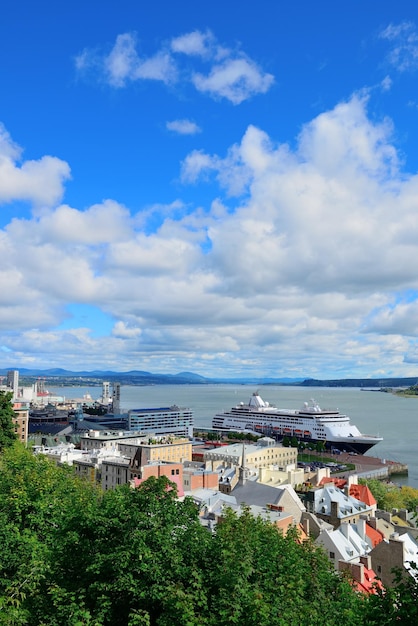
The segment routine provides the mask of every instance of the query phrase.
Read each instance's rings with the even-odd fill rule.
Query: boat
[[[323,443],[327,449],[363,454],[375,445],[383,440],[379,435],[363,435],[356,426],[352,424],[348,416],[340,413],[338,409],[323,409],[312,399],[310,403],[305,402],[302,408],[294,410],[276,408],[263,400],[257,391],[250,398],[248,405],[242,402],[228,410],[215,415],[212,422],[212,428],[217,431],[254,431],[280,439],[292,433],[297,439],[303,439],[304,443]]]

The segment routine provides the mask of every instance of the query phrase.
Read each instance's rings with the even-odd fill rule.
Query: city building
[[[72,466],[75,461],[82,458],[86,454],[81,450],[77,449],[73,443],[60,443],[55,446],[34,446],[34,454],[42,454],[58,465],[64,464]]]
[[[6,383],[9,390],[13,392],[13,399],[16,399],[18,395],[19,387],[19,371],[17,370],[9,370],[7,373],[7,383]]]
[[[339,489],[332,483],[326,483],[323,487],[310,490],[299,494],[305,504],[307,511],[314,513],[318,517],[326,521],[332,525],[335,530],[342,522],[355,523],[364,515],[373,515],[374,511],[374,507],[358,500]]]
[[[214,469],[217,462],[237,466],[244,464],[249,471],[254,471],[257,473],[260,468],[266,468],[271,467],[286,473],[290,470],[296,468],[297,462],[297,448],[287,447],[277,444],[274,439],[267,437],[262,437],[254,444],[245,444],[237,443],[208,450],[203,449],[203,457],[204,461],[212,461]]]
[[[136,445],[136,450],[132,458],[132,467],[141,467],[153,462],[160,461],[181,463],[185,461],[191,461],[192,457],[192,445],[189,439],[183,438],[163,437],[158,440],[151,439],[146,443],[142,442]],[[119,445],[120,452],[124,453],[126,446],[122,442]]]
[[[91,450],[103,448],[116,448],[116,444],[125,441],[127,441],[135,443],[138,438],[135,438],[135,433],[124,431],[109,431],[91,430],[80,437],[80,446],[82,450]]]
[[[15,429],[16,434],[18,439],[25,444],[27,443],[28,437],[29,410],[30,406],[28,402],[14,401],[13,404],[13,408],[15,415],[14,419]]]
[[[133,409],[128,412],[128,418],[129,430],[135,431],[139,431],[143,433],[170,434],[180,435],[193,438],[193,414],[191,409],[187,408],[182,408],[174,405],[169,407],[137,409]]]
[[[135,488],[139,486],[150,477],[160,478],[160,477],[165,476],[168,480],[176,485],[177,493],[178,497],[184,497],[183,482],[183,464],[173,462],[157,461],[155,462],[151,462],[141,467],[134,466],[132,462],[130,468],[130,484]]]
[[[398,569],[406,576],[412,576],[418,580],[418,571],[413,564],[418,564],[418,543],[407,533],[400,535],[397,533],[393,533],[390,538],[379,543],[370,553],[371,561],[373,569],[381,580],[385,587],[392,587],[395,580],[395,576],[394,569]]]
[[[101,466],[101,485],[103,490],[113,489],[118,486],[128,484],[130,476],[129,471],[130,463],[130,459],[122,456],[115,455],[103,459]]]
[[[193,462],[188,464],[187,462],[183,464],[183,485],[185,491],[194,491],[197,489],[219,489],[219,473],[206,468],[205,465]]]
[[[339,569],[339,561],[354,562],[359,562],[360,557],[366,555],[372,550],[368,540],[366,532],[366,523],[365,519],[361,519],[355,524],[351,524],[347,522],[342,523],[336,530],[322,530],[315,542],[316,544],[321,546],[327,554],[335,569]]]
[[[366,594],[375,594],[384,589],[383,585],[372,568],[371,563],[371,559],[369,555],[364,555],[359,557],[359,562],[355,563],[344,561],[339,561],[338,566],[338,570],[342,572],[348,572],[352,580],[352,585],[358,592]]]

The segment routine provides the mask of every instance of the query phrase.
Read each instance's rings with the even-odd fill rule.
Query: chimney
[[[364,540],[365,540],[366,534],[366,522],[364,518],[360,518],[357,523],[357,530],[360,537]]]
[[[340,560],[338,563],[338,567],[339,571],[345,571],[349,572],[354,580],[361,584],[364,584],[365,577],[364,574],[364,565],[361,563],[352,563],[345,561]]]
[[[364,564],[360,562],[361,563],[352,563],[351,566],[351,572],[354,579],[355,580],[361,584],[364,584],[365,577],[364,576]]]
[[[348,540],[349,529],[348,531],[349,525],[347,522],[343,522],[340,526],[340,531]]]
[[[370,570],[372,568],[371,563],[371,559],[370,555],[362,555],[364,556],[360,556],[360,563],[362,563],[366,569]]]
[[[339,503],[336,501],[331,501],[331,516],[335,518],[338,518],[339,512]]]

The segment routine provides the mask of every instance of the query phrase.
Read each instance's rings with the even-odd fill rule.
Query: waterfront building
[[[116,382],[112,384],[112,412],[115,414],[120,414],[121,387],[120,383]]]
[[[140,431],[143,433],[170,434],[181,435],[192,438],[193,436],[193,414],[192,410],[188,408],[184,408],[174,405],[169,407],[137,409],[133,409],[128,412],[128,419],[129,429],[135,431]]]

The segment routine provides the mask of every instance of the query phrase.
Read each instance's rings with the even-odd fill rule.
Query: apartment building
[[[13,403],[13,409],[15,413],[14,422],[15,426],[15,430],[18,440],[25,444],[27,443],[28,435],[29,411],[29,402],[15,401]]]

